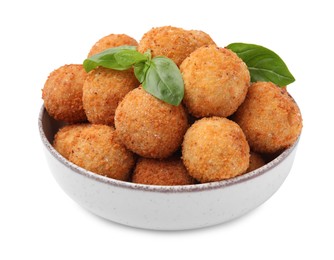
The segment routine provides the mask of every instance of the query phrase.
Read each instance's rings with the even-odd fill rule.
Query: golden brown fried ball
[[[122,180],[128,180],[129,174],[135,162],[133,154],[125,148],[125,147],[118,139],[113,127],[104,125],[92,125],[81,132],[79,140],[73,145],[69,160],[79,166],[95,173],[115,179]]]
[[[125,34],[111,34],[102,38],[95,43],[92,47],[88,55],[88,57],[92,56],[105,50],[109,48],[111,48],[125,45],[132,46],[138,46],[138,42],[136,40],[129,36]]]
[[[167,158],[178,149],[182,142],[183,137],[188,127],[187,115],[182,105],[176,106],[171,105],[154,97],[148,93],[141,87],[131,91],[126,95],[117,108],[115,114],[115,125],[118,136],[128,149],[144,157],[153,158]]]
[[[205,117],[212,116],[227,117],[234,113],[244,100],[250,83],[250,75],[246,65],[236,54],[229,50],[224,48],[220,48],[214,45],[200,47],[187,58],[183,62],[180,67],[184,82],[185,88],[185,92],[183,102],[193,116],[198,117]]]
[[[54,138],[53,145],[56,150],[64,157],[68,160],[72,151],[72,147],[77,143],[83,130],[84,129],[92,125],[88,124],[74,124],[72,125],[67,125],[58,130]]]
[[[83,89],[83,105],[89,122],[96,124],[114,124],[114,116],[117,105],[129,91],[139,86],[139,82],[134,75],[133,70],[119,71],[100,67],[89,73],[85,81]]]
[[[239,126],[234,122],[226,118],[214,117],[209,118],[204,118],[197,121],[189,128],[184,137],[182,148],[182,154],[183,162],[191,176],[201,182],[208,182],[217,181],[234,177],[241,174],[245,173],[249,165],[249,156],[250,150],[244,134]]]
[[[286,90],[282,90],[277,86],[270,82],[256,82],[250,87],[246,98],[244,102],[240,107],[233,117],[234,121],[238,123],[243,130],[246,136],[252,150],[262,153],[274,153],[290,146],[295,142],[301,133],[302,125],[302,119],[300,111],[293,99],[291,98]]]
[[[132,178],[132,182],[136,183],[152,185],[169,185],[167,186],[176,185],[185,185],[194,184],[195,180],[188,174],[186,169],[183,164],[181,159],[172,157],[167,159],[161,160],[156,159],[140,158],[137,162]]]
[[[46,82],[42,91],[42,97],[44,101],[44,105],[50,116],[58,120],[64,121],[70,123],[76,123],[86,121],[86,116],[83,108],[82,97],[82,92],[83,84],[87,75],[82,65],[72,64],[68,65],[65,65],[53,71],[49,76]]]
[[[249,166],[246,172],[250,172],[263,166],[266,164],[264,158],[259,154],[255,152],[251,151],[250,153],[250,157]]]
[[[198,48],[204,46],[211,45],[215,45],[215,43],[210,36],[206,33],[202,31],[198,30],[189,30],[189,31],[196,43],[196,48]]]
[[[138,47],[138,51],[143,53],[147,51],[148,49],[151,50],[152,57],[159,56],[165,56],[171,59],[179,66],[186,57],[197,48],[197,42],[189,31],[180,28],[169,26],[165,26],[161,27],[153,28],[151,30],[145,33],[139,43]]]

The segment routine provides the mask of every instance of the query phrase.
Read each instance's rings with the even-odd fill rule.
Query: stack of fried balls
[[[73,163],[92,172],[114,179],[149,185],[187,185],[224,180],[252,171],[262,166],[296,141],[301,133],[302,125],[302,118],[298,107],[285,88],[281,88],[270,82],[257,82],[251,83],[249,70],[244,62],[233,52],[226,48],[218,47],[209,35],[203,31],[189,30],[168,26],[150,29],[139,42],[124,34],[110,34],[97,41],[88,53],[88,57],[109,48],[126,45],[137,46],[137,50],[143,53],[150,49],[153,57],[164,56],[172,59],[179,68],[183,78],[185,91],[183,102],[178,106],[171,105],[154,97],[143,89],[133,73],[133,69],[120,71],[99,67],[87,73],[81,64],[73,64],[65,65],[53,71],[46,81],[42,93],[45,108],[52,118],[66,123],[54,137],[53,146],[61,155]]]

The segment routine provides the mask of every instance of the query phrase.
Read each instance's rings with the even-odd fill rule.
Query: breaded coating
[[[95,173],[115,179],[126,181],[135,162],[133,154],[125,148],[125,146],[121,143],[117,137],[113,127],[104,125],[93,125],[85,129],[81,132],[79,140],[74,145],[71,153],[69,157],[70,161],[79,166]]]
[[[140,85],[132,70],[118,71],[100,67],[89,73],[85,81],[83,89],[83,105],[89,122],[96,124],[103,124],[114,125],[114,116],[117,105],[129,91]]]
[[[246,136],[252,150],[262,153],[275,153],[290,146],[296,141],[300,134],[302,129],[302,119],[300,111],[297,105],[286,90],[282,89],[270,82],[258,82],[251,85],[248,92],[246,99],[240,107],[233,117],[233,120],[238,123],[243,130]]]
[[[258,153],[251,151],[250,153],[250,157],[249,166],[246,172],[250,172],[261,167],[265,165],[266,163],[263,157]]]
[[[57,120],[64,121],[70,123],[79,123],[87,120],[83,107],[82,98],[82,92],[83,84],[87,75],[82,65],[72,64],[68,65],[65,65],[53,71],[49,76],[42,90],[42,97],[44,101],[44,105],[50,116]]]
[[[234,122],[226,118],[214,117],[209,118],[204,118],[197,121],[186,132],[182,146],[182,156],[183,162],[191,176],[201,182],[209,182],[218,181],[231,178],[245,173],[249,165],[249,156],[250,150],[244,134],[239,126]]]
[[[215,45],[215,43],[210,36],[206,33],[202,31],[198,30],[189,30],[190,33],[194,39],[196,43],[196,48],[203,47],[201,46]]]
[[[69,155],[70,155],[72,151],[72,147],[77,143],[83,130],[84,129],[92,125],[88,124],[74,124],[72,125],[67,125],[59,129],[54,138],[53,145],[56,150],[64,157],[69,160]]]
[[[128,149],[144,157],[153,158],[167,158],[177,150],[181,144],[184,134],[188,127],[187,115],[182,105],[174,106],[160,100],[148,93],[141,87],[139,87],[129,92],[120,103],[115,112],[115,125],[118,136]]]
[[[214,45],[200,47],[187,58],[183,62],[180,67],[184,82],[185,88],[185,93],[183,101],[189,112],[194,116],[199,118],[212,116],[227,117],[234,113],[244,100],[246,96],[248,88],[250,84],[250,75],[246,65],[236,54],[229,50],[224,48],[220,48]]]
[[[189,31],[180,28],[169,26],[159,27],[153,28],[149,31],[145,33],[139,43],[138,47],[138,51],[143,53],[147,51],[147,50],[151,50],[152,57],[159,56],[165,56],[171,59],[179,66],[186,57],[190,55],[197,47],[198,43]]]
[[[88,55],[88,57],[92,56],[105,50],[109,48],[111,48],[125,45],[132,46],[138,46],[138,42],[136,40],[129,36],[125,34],[111,34],[102,38],[95,43],[92,47]]]
[[[155,159],[140,158],[137,162],[132,178],[132,182],[136,183],[152,185],[165,185],[169,186],[174,185],[184,185],[195,184],[195,179],[192,178],[188,173],[180,158],[175,157],[162,160]]]

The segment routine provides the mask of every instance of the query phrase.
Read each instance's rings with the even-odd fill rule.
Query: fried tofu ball
[[[91,126],[83,130],[80,135],[80,139],[73,145],[71,154],[69,156],[70,161],[79,166],[95,173],[115,179],[122,180],[128,180],[130,172],[133,167],[135,162],[133,154],[125,148],[125,147],[118,139],[113,127],[104,125],[91,125]]]
[[[132,182],[136,183],[152,185],[165,185],[169,186],[174,185],[183,185],[194,184],[195,180],[188,174],[186,169],[183,164],[181,159],[175,157],[162,160],[155,159],[141,158],[138,160],[132,178]]]
[[[144,157],[153,158],[167,158],[177,150],[181,144],[184,135],[188,127],[187,115],[185,110],[182,105],[174,106],[160,100],[147,93],[141,86],[129,92],[120,103],[117,108],[115,114],[115,125],[118,136],[128,149]]]
[[[100,67],[89,73],[84,83],[83,90],[83,105],[89,122],[96,124],[103,124],[114,125],[114,116],[117,105],[129,91],[140,85],[132,70],[118,71]]]
[[[251,151],[250,153],[250,157],[249,166],[246,172],[250,172],[263,166],[266,164],[264,158],[259,154],[255,152]]]
[[[220,48],[214,45],[210,45],[199,48],[183,61],[180,67],[185,86],[184,103],[192,115],[199,118],[212,116],[227,117],[234,113],[244,100],[246,96],[248,88],[250,84],[250,75],[246,64],[233,52],[225,48]]]
[[[138,46],[138,42],[136,40],[129,36],[125,34],[111,34],[102,38],[95,43],[92,47],[88,55],[88,57],[92,56],[105,50],[109,48],[111,48],[125,45],[132,46]]]
[[[240,107],[233,117],[233,120],[238,123],[243,130],[246,136],[252,150],[262,153],[275,153],[290,146],[296,141],[300,134],[302,129],[302,119],[300,111],[297,105],[286,90],[282,90],[277,86],[270,82],[258,82],[251,85],[248,92],[246,99]]]
[[[183,162],[191,176],[201,182],[209,182],[218,181],[231,178],[245,173],[249,165],[249,156],[250,150],[245,136],[240,127],[234,122],[226,118],[214,117],[209,118],[204,118],[197,121],[186,132],[182,146],[182,154]]]
[[[56,150],[64,157],[69,160],[69,155],[70,155],[72,151],[72,147],[77,143],[83,130],[84,129],[92,125],[88,124],[74,124],[72,125],[67,125],[58,130],[54,138],[53,145]]]
[[[82,98],[82,94],[83,84],[87,75],[82,65],[72,64],[68,65],[65,65],[53,71],[49,76],[42,91],[42,97],[44,101],[44,105],[50,116],[57,120],[64,121],[70,123],[79,123],[87,120],[83,107]]]
[[[174,27],[170,26],[164,26],[162,27],[152,28],[151,30],[145,33],[139,43],[138,47],[138,51],[143,53],[147,51],[147,50],[151,50],[152,57],[159,56],[165,56],[173,60],[178,67],[186,57],[190,55],[197,47],[198,42],[194,38],[190,32],[181,28]]]
[[[215,45],[215,43],[210,36],[206,33],[202,31],[198,30],[189,30],[189,31],[196,43],[196,48],[198,48],[204,46],[211,45]]]

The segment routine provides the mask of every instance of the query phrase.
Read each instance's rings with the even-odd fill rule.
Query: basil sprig
[[[135,46],[121,46],[119,47],[111,48],[90,57],[83,61],[83,65],[86,71],[88,72],[100,66],[111,69],[118,70],[126,70],[132,67],[134,68],[134,74],[147,92],[159,99],[176,106],[180,104],[184,95],[184,85],[182,76],[176,64],[171,59],[160,56],[152,58],[149,50],[143,54],[137,51]]]
[[[241,43],[232,43],[226,47],[234,52],[244,61],[248,68],[250,72],[252,82],[261,81],[270,81],[281,87],[285,86],[295,81],[295,79],[289,70],[284,62],[277,54],[270,50],[262,46],[257,45],[253,44]]]

